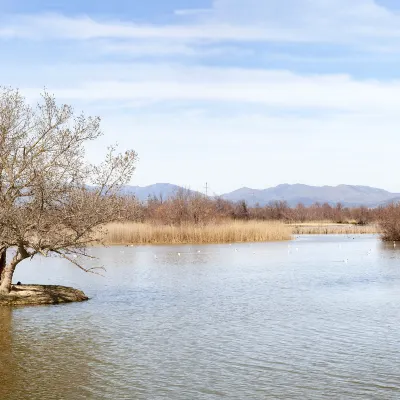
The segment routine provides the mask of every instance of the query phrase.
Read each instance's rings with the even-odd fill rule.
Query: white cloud
[[[305,36],[312,40],[341,41],[345,39],[352,41],[356,36],[365,37],[394,36],[398,37],[400,33],[399,24],[400,19],[398,15],[379,5],[373,0],[288,0],[284,1],[274,0],[214,0],[213,13],[215,21],[226,22],[237,25],[248,25],[269,27],[279,31],[280,29]]]
[[[178,40],[172,42],[160,39],[161,40],[147,40],[115,41],[102,41],[97,44],[93,51],[101,55],[123,54],[125,57],[140,58],[147,56],[165,57],[176,56],[183,56],[192,58],[199,57],[205,58],[226,55],[245,56],[253,54],[252,50],[234,46],[222,45],[210,46],[183,43]]]
[[[251,40],[265,40],[263,29],[250,27],[236,27],[228,24],[186,25],[173,25],[163,26],[128,23],[117,21],[98,22],[89,17],[70,17],[54,14],[43,15],[15,17],[13,22],[0,31],[6,37],[13,37],[29,39],[55,39],[59,38],[70,39],[97,39],[108,38],[131,39],[166,39],[191,41],[195,40],[238,40],[242,41]]]
[[[126,104],[133,102],[157,103],[162,102],[209,102],[222,105],[226,104],[259,105],[282,111],[297,109],[317,111],[326,110],[359,113],[397,113],[400,108],[400,81],[357,80],[346,75],[302,75],[286,71],[257,70],[234,68],[185,66],[173,64],[136,64],[134,68],[130,65],[101,70],[80,68],[69,71],[67,66],[63,71],[57,70],[57,74],[61,74],[68,86],[59,83],[50,87],[58,96],[69,101],[79,101],[94,102],[105,101],[122,102]],[[39,92],[35,87],[31,92]],[[69,73],[74,78],[68,79]]]
[[[63,77],[63,84],[59,81],[48,87],[59,100],[64,100],[89,113],[102,115],[106,136],[94,147],[87,151],[92,160],[97,160],[106,144],[118,140],[122,148],[134,147],[140,154],[140,162],[133,183],[143,185],[161,181],[169,181],[199,189],[208,181],[216,192],[230,191],[242,185],[261,188],[285,182],[294,183],[299,182],[319,185],[344,183],[373,185],[400,192],[400,187],[386,171],[396,171],[400,97],[400,81],[383,83],[372,80],[357,80],[345,75],[301,75],[286,71],[273,71],[160,64],[138,64],[134,66],[121,64],[92,66],[86,65],[64,66],[60,69],[44,70],[43,74],[52,79],[51,74]],[[39,89],[26,87],[21,90],[31,96],[38,95]],[[35,82],[40,78],[35,72]],[[300,110],[297,116],[293,109]]]
[[[353,183],[381,186],[400,191],[387,171],[396,171],[400,100],[400,80],[357,79],[347,74],[311,74],[279,70],[225,66],[209,67],[196,65],[196,55],[211,56],[232,52],[253,51],[253,41],[306,42],[348,44],[375,52],[399,51],[400,17],[368,0],[215,0],[212,10],[193,10],[176,12],[176,23],[170,25],[138,24],[126,21],[96,21],[88,16],[70,17],[59,15],[14,16],[3,23],[0,34],[5,39],[20,38],[40,41],[35,46],[49,54],[55,47],[62,53],[62,40],[74,42],[60,60],[31,58],[28,74],[26,65],[7,56],[0,68],[3,83],[16,85],[31,99],[35,98],[45,85],[59,99],[71,103],[78,109],[103,116],[106,136],[99,146],[88,151],[92,158],[98,158],[103,145],[117,139],[124,148],[136,148],[141,156],[136,183],[143,185],[166,180],[200,189],[206,180],[220,192],[231,190],[241,185],[264,187],[284,182],[319,184]],[[174,63],[115,62],[115,54],[138,58],[155,54],[185,56],[186,65]],[[290,57],[308,57],[309,52],[290,52],[277,47],[278,52],[288,52]],[[93,64],[80,64],[84,46]]]
[[[369,46],[390,45],[387,40],[397,42],[400,37],[400,17],[371,0],[289,0],[285,1],[277,0],[215,0],[212,10],[177,10],[178,18],[175,24],[165,25],[139,24],[125,21],[97,21],[87,16],[75,17],[68,17],[56,14],[16,16],[4,22],[0,35],[4,37],[15,37],[48,39],[53,38],[78,39],[100,39],[104,38],[125,39],[147,39],[197,41],[220,41],[229,40],[238,41],[321,42],[357,44],[364,47]],[[373,42],[365,42],[366,38]]]
[[[196,17],[205,15],[209,16],[214,11],[211,9],[179,9],[174,11],[174,14],[180,16],[196,16]]]
[[[122,147],[134,147],[139,152],[140,161],[134,183],[144,185],[161,181],[168,181],[198,189],[207,181],[217,193],[233,190],[241,186],[263,188],[282,183],[304,183],[320,185],[345,183],[354,184],[365,184],[400,192],[400,186],[387,171],[396,171],[398,162],[397,147],[392,144],[397,142],[400,117],[394,114],[386,118],[374,115],[337,115],[305,117],[287,116],[270,116],[266,113],[243,112],[239,115],[213,117],[203,112],[193,113],[175,109],[175,112],[154,112],[150,114],[125,115],[109,114],[104,118],[103,125],[108,141],[118,134],[118,140]],[[98,157],[99,149],[93,147],[91,157]]]

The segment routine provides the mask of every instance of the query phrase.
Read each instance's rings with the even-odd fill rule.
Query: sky
[[[93,0],[0,0],[1,85],[19,88],[30,102],[36,102],[44,88],[55,95],[58,101],[73,105],[76,111],[101,117],[104,136],[86,149],[89,162],[100,162],[108,145],[117,142],[121,150],[133,148],[139,153],[139,162],[131,184],[144,186],[159,182],[167,182],[203,191],[207,181],[209,192],[220,194],[245,186],[260,189],[284,183],[302,183],[312,185],[369,185],[400,193],[400,181],[397,177],[400,165],[400,2],[395,0]]]

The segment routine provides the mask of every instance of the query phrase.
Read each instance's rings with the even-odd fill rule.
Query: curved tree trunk
[[[12,283],[12,279],[17,263],[10,262],[12,263],[10,263],[4,267],[2,274],[0,286],[0,294],[9,294],[11,290]]]
[[[12,285],[12,281],[13,275],[17,265],[23,260],[29,256],[26,250],[22,245],[18,249],[17,254],[13,257],[12,261],[8,264],[5,263],[5,254],[4,257],[4,261],[5,265],[2,270],[0,284],[0,294],[9,294],[11,290]]]
[[[2,249],[0,253],[0,285],[3,279],[3,275],[6,265],[6,249]]]

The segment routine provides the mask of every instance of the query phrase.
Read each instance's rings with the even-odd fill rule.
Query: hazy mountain
[[[400,196],[398,195],[395,196],[397,197],[393,197],[388,200],[378,203],[377,206],[384,206],[388,205],[392,203],[400,203]]]
[[[306,205],[312,204],[316,202],[333,204],[340,202],[346,206],[354,206],[359,205],[374,206],[392,201],[400,196],[400,194],[395,193],[391,193],[385,190],[366,186],[340,185],[336,186],[323,186],[321,187],[298,184],[291,185],[287,184],[284,184],[262,190],[258,189],[242,188],[229,193],[224,194],[222,197],[228,200],[236,202],[242,200],[246,200],[250,206],[258,203],[263,206],[271,201],[280,200],[287,201],[289,205],[293,206],[299,203]]]
[[[299,184],[282,184],[275,187],[264,189],[253,189],[245,187],[236,190],[222,195],[223,198],[234,202],[244,200],[250,205],[260,204],[262,206],[267,204],[272,201],[279,200],[287,201],[290,206],[294,206],[301,202],[307,206],[316,202],[334,204],[340,202],[345,206],[352,206],[363,205],[371,207],[388,204],[392,201],[400,201],[400,193],[392,193],[385,190],[366,186],[343,185],[333,186],[322,186],[322,187]],[[139,200],[143,201],[147,200],[149,196],[157,196],[166,199],[174,195],[178,190],[183,188],[179,186],[167,183],[157,183],[152,185],[143,187],[137,186],[125,186],[123,190],[123,194],[135,195]],[[193,194],[199,192],[191,191]]]
[[[182,187],[168,183],[158,183],[144,187],[136,186],[125,186],[122,191],[122,194],[131,195],[135,195],[139,200],[143,201],[147,200],[149,196],[155,196],[159,198],[161,196],[164,200],[176,194],[178,190],[183,189]],[[195,192],[190,190],[190,192],[195,193]]]

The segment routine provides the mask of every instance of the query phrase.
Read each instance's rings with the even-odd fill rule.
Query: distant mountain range
[[[291,207],[301,203],[307,206],[316,202],[334,204],[340,202],[345,206],[355,206],[364,205],[370,207],[374,207],[387,204],[393,201],[400,201],[400,193],[392,193],[385,190],[366,186],[349,185],[327,186],[312,186],[300,184],[282,184],[275,187],[264,189],[254,189],[243,187],[232,192],[221,195],[222,198],[235,202],[244,200],[250,205],[258,204],[262,206],[267,204],[272,201],[281,200],[286,201]],[[136,186],[125,186],[123,190],[124,194],[134,195],[141,201],[147,200],[149,196],[157,196],[166,199],[175,194],[178,190],[183,188],[179,186],[167,183],[157,183],[152,185],[144,187]],[[194,194],[199,192],[192,191]]]
[[[363,205],[371,207],[386,203],[400,197],[399,193],[391,193],[385,190],[364,186],[343,185],[333,186],[323,186],[321,187],[298,184],[291,185],[287,184],[283,184],[275,187],[259,190],[247,188],[242,188],[227,194],[223,195],[224,198],[233,201],[238,201],[244,198],[248,203],[253,205],[257,203],[264,205],[271,201],[278,200],[283,200],[287,201],[289,205],[294,206],[300,202],[307,206],[316,202],[323,203],[335,204],[339,202],[346,206],[352,206]]]
[[[182,187],[168,183],[158,183],[144,187],[136,186],[124,186],[121,192],[126,195],[135,195],[138,200],[142,201],[146,201],[149,197],[155,197],[164,199],[164,200],[172,196],[178,192],[176,191],[183,189]]]

